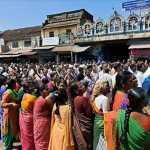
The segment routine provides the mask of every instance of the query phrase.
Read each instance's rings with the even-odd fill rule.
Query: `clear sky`
[[[2,31],[8,29],[12,29],[24,27],[37,25],[41,25],[44,20],[45,20],[47,15],[55,13],[59,13],[61,12],[74,10],[83,8],[90,12],[90,13],[94,15],[95,19],[99,17],[103,18],[104,19],[108,19],[111,15],[113,11],[113,8],[117,10],[123,15],[125,15],[125,11],[122,10],[122,2],[126,1],[128,0],[0,0],[0,31]]]

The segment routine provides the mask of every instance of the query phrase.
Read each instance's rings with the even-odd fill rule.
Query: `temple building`
[[[114,11],[111,17],[106,21],[100,18],[92,23],[86,23],[80,27],[80,32],[79,30],[80,35],[75,39],[75,43],[79,45],[88,45],[93,46],[93,51],[97,52],[95,57],[100,58],[106,60],[114,60],[121,59],[119,60],[130,58],[128,57],[139,58],[146,58],[150,57],[150,12],[145,13],[141,16],[137,14],[133,13],[131,13],[126,19],[122,16],[116,11]]]

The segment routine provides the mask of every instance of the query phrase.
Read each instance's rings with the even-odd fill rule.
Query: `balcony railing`
[[[138,24],[134,25],[129,25],[128,23],[124,22],[121,23],[123,24],[119,27],[118,26],[114,27],[116,26],[111,27],[107,24],[103,25],[103,27],[99,28],[101,29],[96,28],[96,26],[92,24],[91,24],[90,28],[86,29],[85,30],[84,25],[80,27],[80,31],[77,33],[76,34],[76,38],[85,37],[103,36],[107,35],[120,34],[136,33],[139,33],[150,32],[150,27],[146,28],[143,22],[138,22]]]
[[[72,44],[74,40],[74,37],[72,33],[63,33],[58,35],[59,39],[59,43],[60,45],[65,44]]]

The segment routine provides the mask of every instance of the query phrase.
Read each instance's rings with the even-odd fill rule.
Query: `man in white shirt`
[[[137,65],[137,70],[134,75],[136,76],[138,83],[138,87],[142,87],[142,86],[144,79],[144,75],[142,71],[142,65],[140,64]]]
[[[99,80],[96,82],[103,81],[107,81],[108,82],[111,89],[112,89],[112,76],[108,73],[111,71],[107,68],[104,68],[103,71],[103,75],[102,73],[100,77],[99,75]]]
[[[147,69],[144,73],[144,79],[145,79],[150,76],[150,61],[148,61],[148,65],[149,65]]]

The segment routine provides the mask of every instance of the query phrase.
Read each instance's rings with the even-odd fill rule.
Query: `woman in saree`
[[[102,147],[105,147],[104,134],[104,120],[103,113],[104,113],[110,110],[110,103],[108,97],[106,96],[109,92],[110,90],[109,83],[105,81],[101,81],[97,82],[93,90],[92,96],[93,98],[92,102],[93,110],[95,113],[94,126],[93,143],[93,150],[96,150],[98,142],[100,138],[102,143],[103,143]]]
[[[144,113],[143,114],[143,109],[147,104],[148,103],[147,98],[145,92],[142,88],[138,87],[139,88],[132,89],[128,91],[128,95],[129,103],[127,110],[121,110],[117,112],[110,112],[105,114],[105,135],[107,143],[107,150],[149,150],[150,148],[150,116]]]
[[[3,95],[1,105],[4,111],[3,113],[3,117],[2,130],[3,140],[4,150],[10,150],[12,146],[12,144],[14,140],[18,135],[18,113],[19,101],[20,101],[24,91],[22,90],[17,92],[20,92],[18,93],[14,90],[16,86],[16,81],[12,79],[10,79],[7,84],[7,89],[5,93]]]
[[[72,98],[74,101],[74,105],[73,118],[74,122],[73,131],[75,138],[78,149],[79,150],[92,150],[93,136],[93,122],[94,114],[91,107],[90,102],[88,98],[84,96],[83,95],[86,90],[86,81],[80,81],[80,84],[73,83],[71,87],[71,92]],[[76,93],[76,97],[75,95],[74,93]]]
[[[134,75],[131,73],[127,71],[124,71],[123,73],[116,76],[116,84],[115,88],[113,92],[114,92],[113,94],[113,98],[112,98],[114,102],[113,105],[113,109],[114,111],[118,111],[120,109],[126,109],[127,107],[128,102],[127,91],[132,88],[137,87],[137,81]]]
[[[54,102],[54,94],[53,96],[54,91],[54,87],[52,86],[43,85],[40,89],[41,92],[40,93],[41,96],[36,100],[34,107],[34,139],[35,149],[38,150],[48,150],[48,148],[50,137],[50,131],[51,115]],[[50,90],[50,95],[49,93]]]
[[[35,150],[34,142],[33,127],[33,110],[35,102],[37,98],[32,92],[34,91],[35,87],[35,83],[29,79],[26,79],[23,84],[26,91],[26,92],[23,96],[21,103],[21,108],[19,116],[19,121],[21,137],[22,150]]]
[[[70,105],[67,104],[67,99],[68,99],[66,90],[66,86],[63,84],[61,82],[58,88],[58,92],[56,93],[55,94],[55,102],[56,102],[53,108],[52,114],[51,125],[50,139],[49,146],[48,150],[74,150],[74,143],[72,135],[71,117],[71,109]]]

